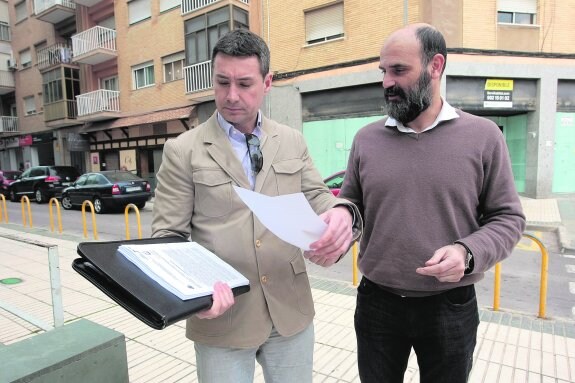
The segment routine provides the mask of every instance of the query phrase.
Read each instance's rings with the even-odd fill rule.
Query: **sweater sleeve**
[[[483,160],[484,181],[479,201],[479,229],[460,240],[467,245],[474,255],[474,273],[481,273],[486,271],[509,256],[514,247],[521,238],[526,224],[520,201],[515,186],[510,162],[510,158],[503,135],[498,134],[490,150],[486,150]]]

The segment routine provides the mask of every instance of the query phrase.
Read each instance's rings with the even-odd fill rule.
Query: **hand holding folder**
[[[125,257],[118,253],[118,246],[128,244],[163,244],[189,242],[181,237],[165,237],[136,240],[101,242],[83,242],[78,245],[77,252],[81,257],[73,261],[72,267],[113,300],[137,318],[151,327],[157,329],[162,329],[169,325],[186,318],[198,312],[211,307],[212,301],[211,295],[202,296],[187,300],[183,300],[162,286]],[[249,284],[245,284],[232,288],[234,295],[239,295],[249,291]]]

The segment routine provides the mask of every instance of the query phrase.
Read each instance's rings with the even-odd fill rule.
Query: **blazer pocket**
[[[301,192],[301,185],[302,179],[301,174],[304,164],[302,160],[298,158],[280,161],[272,164],[276,179],[278,195],[290,194],[294,193]]]
[[[311,295],[311,291],[304,258],[301,254],[299,254],[290,261],[294,273],[293,286],[297,296],[298,303],[300,310],[303,314],[313,314],[313,300]]]
[[[209,217],[221,217],[229,214],[232,207],[232,192],[231,179],[225,172],[220,169],[201,169],[194,172],[192,176],[195,188],[194,211],[199,214]]]

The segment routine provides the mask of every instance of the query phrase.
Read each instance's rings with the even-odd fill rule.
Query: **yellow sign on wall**
[[[487,79],[486,82],[485,86],[485,90],[497,90],[512,91],[513,89],[513,81],[515,80],[509,79]]]

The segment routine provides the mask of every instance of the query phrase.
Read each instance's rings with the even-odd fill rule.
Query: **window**
[[[28,14],[27,9],[26,0],[23,1],[15,5],[16,20],[16,24],[17,23],[27,18]]]
[[[537,0],[498,0],[498,23],[518,24],[527,25],[532,25],[536,24]]]
[[[148,63],[141,64],[132,68],[133,78],[133,89],[138,89],[154,85],[155,81],[154,76],[154,67],[152,62],[146,62]]]
[[[0,40],[5,41],[11,41],[10,27],[9,26],[6,22],[0,21]]]
[[[119,89],[118,83],[118,79],[117,75],[112,77],[104,78],[101,79],[101,89],[116,91],[120,90]]]
[[[31,66],[32,64],[31,57],[31,53],[30,49],[26,49],[26,50],[20,52],[20,58],[21,68],[27,68]]]
[[[47,72],[42,75],[43,81],[42,88],[43,86],[43,101],[45,105],[56,103],[64,100],[76,102],[76,96],[80,94],[79,70],[66,67],[62,68],[58,68],[51,71]]]
[[[27,96],[29,97],[24,97],[23,102],[24,100],[24,110],[26,115],[31,115],[36,114],[36,108],[34,96]]]
[[[151,7],[150,0],[133,0],[128,3],[129,23],[133,24],[151,17]]]
[[[211,51],[220,37],[231,29],[238,29],[242,28],[249,29],[249,21],[248,13],[242,9],[232,6],[233,12],[233,19],[230,23],[230,11],[229,7],[224,7],[186,21],[185,23],[186,55],[186,61],[187,65],[205,62],[210,60]]]
[[[183,66],[185,55],[184,51],[165,57],[162,59],[164,74],[164,82],[169,82],[183,78]]]
[[[344,22],[343,3],[338,3],[325,7],[305,12],[306,41],[307,45],[339,38],[344,36]]]
[[[160,12],[163,12],[170,9],[177,7],[181,5],[181,0],[160,0]]]

